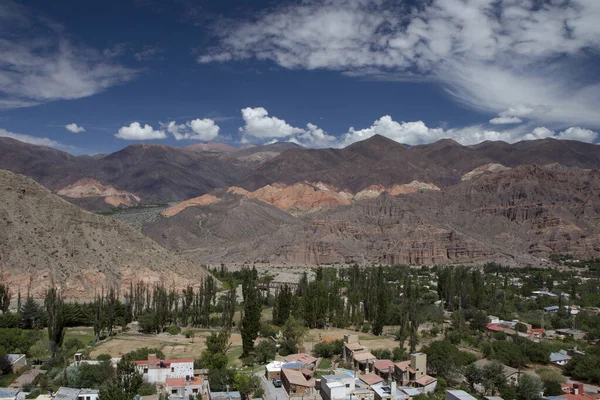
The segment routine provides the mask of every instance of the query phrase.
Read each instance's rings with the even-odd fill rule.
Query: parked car
[[[274,386],[274,387],[279,388],[282,386],[282,382],[281,379],[277,378],[273,378],[272,381],[272,382]]]

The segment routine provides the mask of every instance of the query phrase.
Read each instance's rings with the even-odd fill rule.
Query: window
[[[346,384],[345,387],[348,388],[350,387],[350,384]]]
[[[199,393],[198,392],[198,389],[196,388],[195,388],[191,391],[195,394]]]
[[[147,374],[148,372],[148,368],[144,368],[143,371],[143,373]]]
[[[175,371],[174,367],[171,367],[171,372],[174,372]]]
[[[171,392],[171,394],[177,394],[178,392],[178,390],[176,389],[172,389]]]

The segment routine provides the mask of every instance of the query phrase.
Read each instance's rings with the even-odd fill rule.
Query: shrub
[[[181,332],[181,328],[177,326],[169,326],[166,331],[171,335],[177,335]]]
[[[107,361],[111,359],[112,358],[111,355],[105,353],[97,356],[97,360],[100,361]]]
[[[136,361],[147,360],[149,354],[155,354],[159,358],[165,358],[164,354],[161,350],[157,348],[152,348],[144,347],[135,350],[131,352],[125,354],[122,358],[128,361]]]
[[[190,338],[194,337],[195,336],[195,332],[191,330],[185,330],[187,331],[183,331],[182,333],[185,337],[189,339]]]

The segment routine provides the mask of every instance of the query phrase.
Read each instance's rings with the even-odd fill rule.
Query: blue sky
[[[549,1],[507,0],[437,0],[422,2],[371,0],[324,0],[304,2],[153,0],[86,1],[7,1],[0,3],[0,134],[36,144],[48,145],[77,154],[111,152],[138,141],[182,146],[201,141],[220,141],[234,145],[292,140],[309,147],[341,147],[378,133],[407,144],[427,143],[448,137],[467,145],[488,140],[514,141],[549,137],[597,142],[600,125],[600,80],[598,72],[600,25],[600,3],[596,0]]]

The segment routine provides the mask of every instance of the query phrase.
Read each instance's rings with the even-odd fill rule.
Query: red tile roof
[[[318,359],[305,353],[299,353],[297,354],[292,354],[285,357],[285,361],[290,362],[299,362],[307,364],[311,364],[316,362],[317,360]]]
[[[505,329],[497,325],[489,323],[489,324],[486,325],[486,328],[491,331],[497,332],[501,332]]]
[[[395,364],[395,366],[399,368],[401,371],[406,372],[410,367],[411,361],[403,361]]]
[[[166,382],[167,387],[184,387],[186,383],[186,379],[184,378],[168,378],[167,377]],[[202,384],[202,379],[198,377],[197,377],[190,379],[190,386],[201,386]]]
[[[423,386],[426,386],[433,383],[437,381],[436,378],[434,378],[428,375],[425,375],[416,380],[416,384],[417,383]]]

